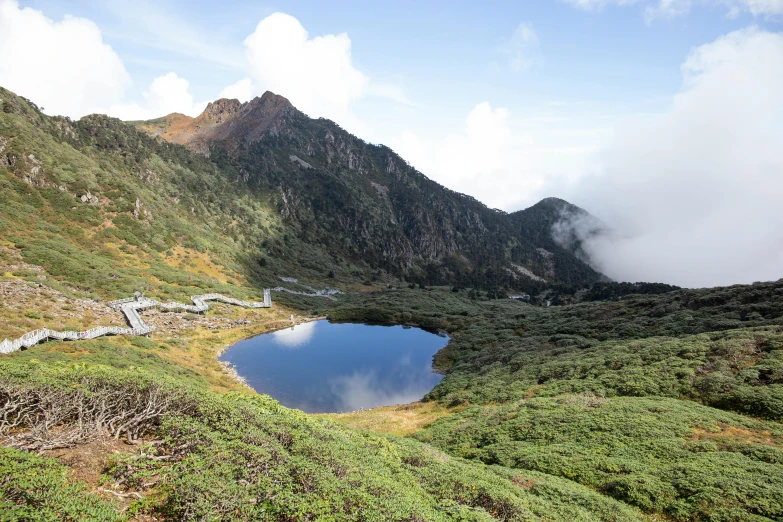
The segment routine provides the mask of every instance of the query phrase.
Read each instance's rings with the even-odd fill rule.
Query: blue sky
[[[523,2],[373,2],[321,2],[316,1],[260,2],[236,1],[218,5],[213,2],[111,2],[23,1],[20,5],[34,7],[56,21],[69,14],[90,19],[101,28],[104,39],[122,58],[133,79],[136,98],[154,77],[173,71],[189,80],[196,99],[212,99],[230,80],[245,77],[243,68],[190,56],[167,43],[186,43],[190,36],[233,53],[224,60],[242,62],[242,41],[264,17],[279,11],[295,16],[312,35],[348,33],[355,67],[372,77],[402,84],[416,101],[436,105],[443,101],[486,99],[504,105],[552,99],[635,104],[643,100],[673,94],[680,83],[679,65],[692,47],[707,43],[721,35],[752,24],[779,30],[779,20],[743,14],[729,19],[725,6],[697,3],[686,16],[646,23],[642,5],[621,6],[611,5],[592,10],[579,9],[566,2],[536,0]],[[539,39],[540,62],[530,74],[516,75],[491,67],[502,60],[497,51],[521,23],[531,23]],[[180,40],[174,34],[169,41],[146,32],[191,32]],[[159,27],[148,28],[144,19],[158,17]]]
[[[599,267],[618,278],[658,280],[693,285],[777,278],[783,265],[783,214],[776,196],[783,192],[783,133],[783,0],[546,0],[478,2],[282,2],[89,2],[0,0],[0,84],[44,106],[47,112],[77,117],[100,111],[124,119],[148,119],[177,111],[196,116],[208,102],[224,95],[246,100],[270,90],[287,97],[308,115],[328,117],[367,141],[387,144],[425,174],[452,189],[472,195],[492,207],[515,211],[548,196],[560,196],[587,208],[615,230],[615,235],[594,247]],[[727,251],[727,232],[743,238]]]

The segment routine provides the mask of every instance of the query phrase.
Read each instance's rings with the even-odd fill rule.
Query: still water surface
[[[270,395],[287,407],[296,408],[312,413],[353,411],[357,409],[412,402],[420,399],[440,381],[442,376],[432,372],[432,356],[447,344],[449,339],[415,328],[315,321],[242,341],[228,349],[220,359],[235,366],[237,371],[257,392]]]

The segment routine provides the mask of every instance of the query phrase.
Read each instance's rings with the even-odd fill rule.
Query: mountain
[[[511,214],[489,208],[471,197],[451,191],[424,176],[388,147],[366,143],[328,120],[308,118],[283,97],[269,92],[246,103],[225,99],[210,103],[202,114],[193,119],[176,113],[156,120],[132,123],[139,129],[155,137],[183,145],[211,161],[258,198],[266,198],[303,241],[324,247],[333,256],[362,261],[396,275],[429,284],[447,283],[460,285],[526,287],[543,282],[581,284],[597,281],[602,277],[586,263],[578,245],[562,246],[552,238],[552,226],[562,219],[563,213],[586,212],[561,200],[550,198],[530,208]]]
[[[0,162],[6,176],[0,192],[5,202],[0,227],[26,263],[44,267],[53,276],[87,291],[113,295],[141,288],[162,290],[149,281],[158,280],[171,284],[172,295],[188,292],[184,280],[220,281],[253,281],[258,285],[273,285],[279,275],[299,277],[326,285],[364,283],[399,284],[402,279],[411,283],[478,288],[500,295],[505,291],[534,292],[557,284],[577,288],[605,278],[586,263],[578,241],[555,241],[552,228],[566,216],[587,212],[553,197],[512,214],[489,208],[473,198],[450,190],[425,177],[389,148],[364,142],[327,119],[310,119],[281,96],[270,93],[246,103],[226,99],[213,102],[196,119],[177,113],[152,121],[126,123],[99,114],[77,120],[44,115],[32,102],[0,88],[3,117],[0,129]],[[182,260],[191,255],[206,256],[211,270],[195,271]]]

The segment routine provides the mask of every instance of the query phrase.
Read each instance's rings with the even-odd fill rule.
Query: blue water
[[[399,326],[384,326],[316,321],[242,341],[229,348],[220,359],[235,366],[237,371],[257,392],[270,395],[284,405],[313,413],[354,411],[358,409],[418,401],[443,378],[432,370],[432,356],[447,344],[448,339],[419,329]]]

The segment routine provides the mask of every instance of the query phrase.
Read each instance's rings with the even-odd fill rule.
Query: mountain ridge
[[[520,277],[536,284],[544,281],[583,284],[606,278],[589,266],[580,246],[562,247],[549,233],[565,209],[587,213],[561,199],[548,200],[511,214],[490,208],[469,196],[449,190],[422,174],[387,146],[367,143],[326,118],[311,119],[293,106],[286,98],[268,91],[244,104],[235,99],[220,99],[210,103],[200,115],[183,124],[184,119],[176,115],[132,124],[146,133],[183,146],[210,159],[226,171],[231,171],[253,190],[269,193],[283,217],[298,226],[307,240],[326,245],[334,253],[340,250],[331,237],[337,231],[355,238],[355,245],[347,247],[352,257],[369,256],[374,264],[403,277],[416,267],[421,282],[470,285],[483,278],[492,280],[489,286],[512,286]],[[177,132],[166,130],[177,125]],[[522,273],[513,266],[524,266]]]

